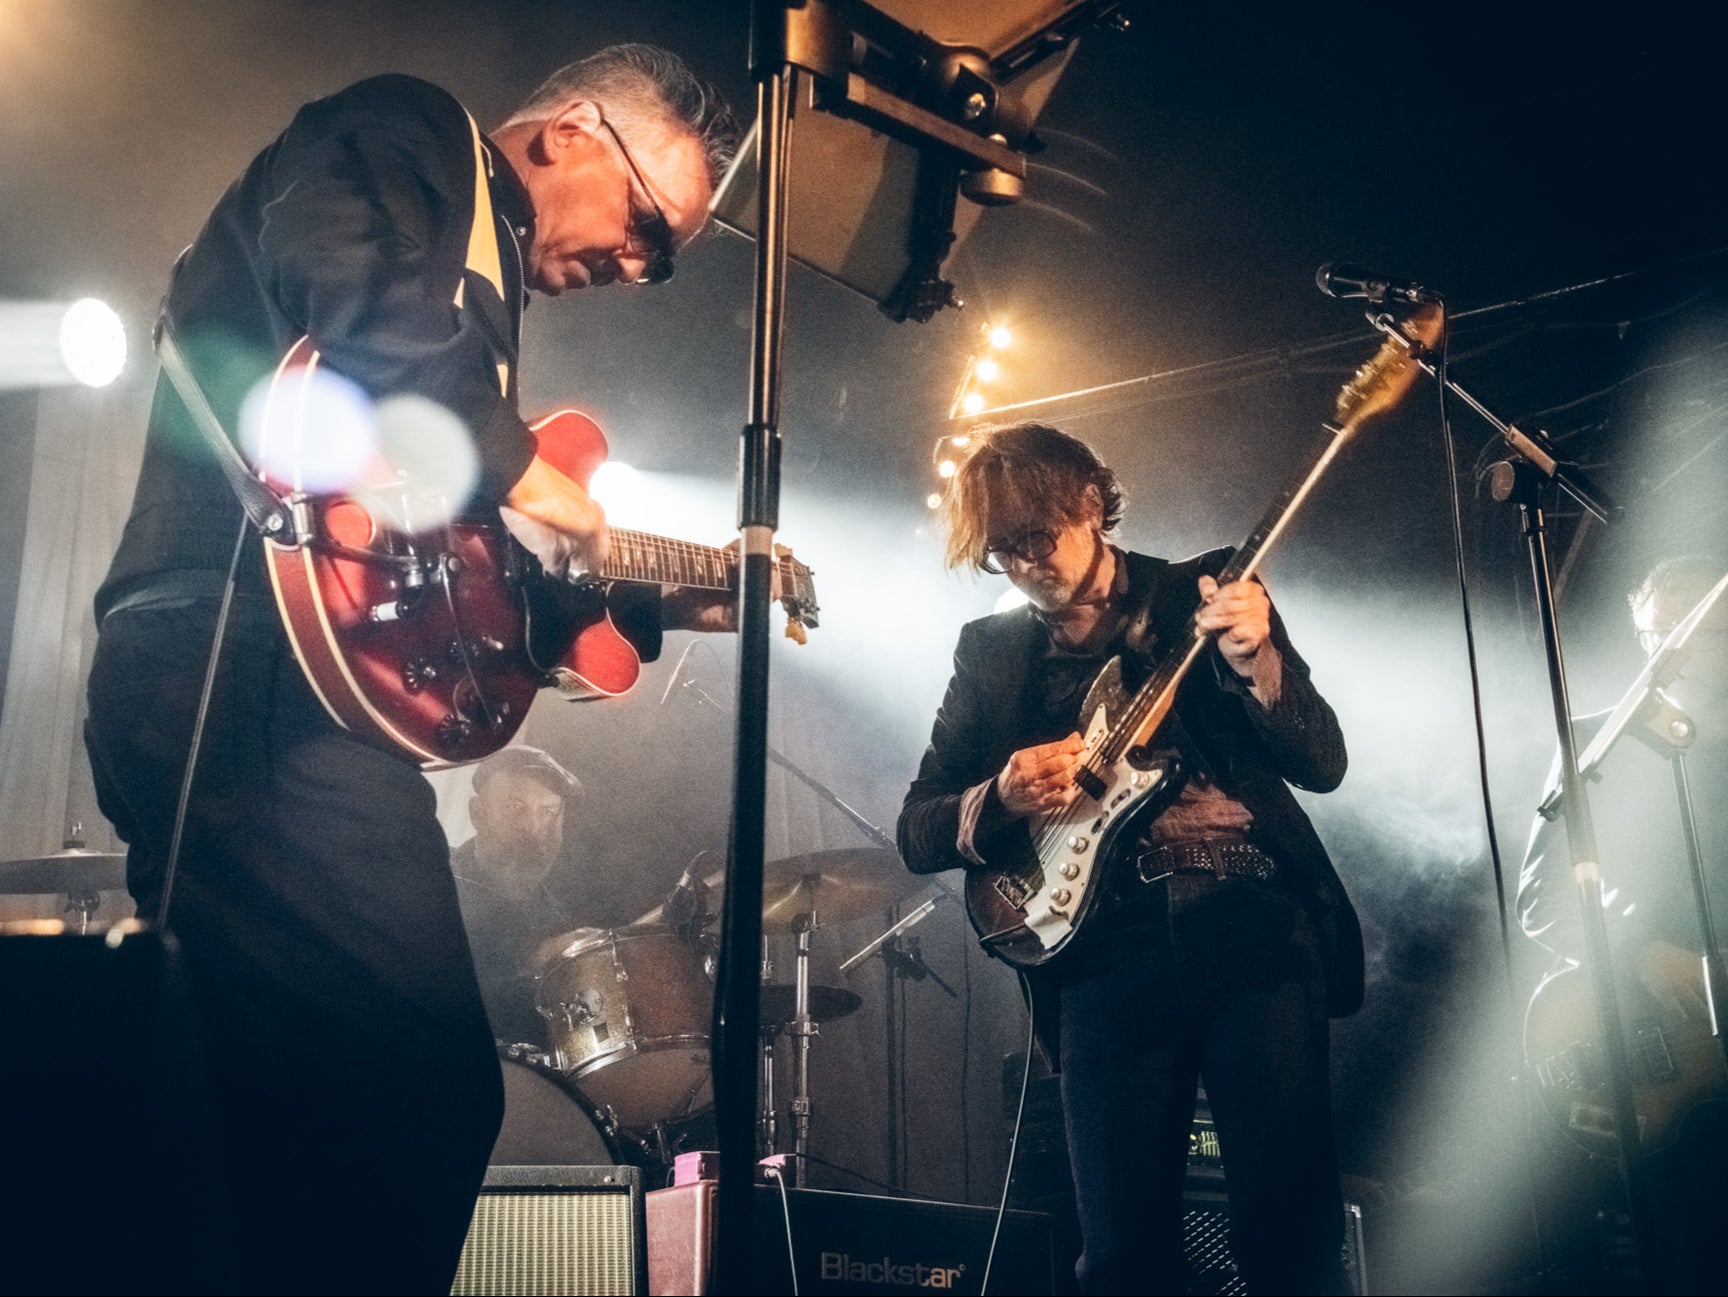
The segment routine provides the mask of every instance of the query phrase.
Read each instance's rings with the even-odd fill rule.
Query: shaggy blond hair
[[[1121,520],[1125,499],[1115,475],[1084,442],[1054,427],[1032,421],[981,428],[971,433],[944,495],[939,514],[946,535],[944,559],[950,569],[969,566],[982,571],[986,564],[991,517],[1012,514],[1039,519],[1051,526],[1078,522],[1086,515],[1089,490],[1096,489],[1102,508],[1104,532],[1112,531]]]

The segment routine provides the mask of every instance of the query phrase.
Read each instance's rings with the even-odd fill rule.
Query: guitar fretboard
[[[649,583],[662,583],[716,590],[735,589],[736,554],[722,549],[636,531],[613,528],[610,532],[610,553],[598,573],[603,579]]]

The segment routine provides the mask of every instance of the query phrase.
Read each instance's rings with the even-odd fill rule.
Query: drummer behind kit
[[[503,1047],[507,1115],[491,1160],[494,1166],[571,1166],[623,1161],[664,1172],[690,1130],[713,1106],[710,1066],[716,944],[707,930],[717,917],[708,904],[724,885],[722,869],[697,878],[693,863],[664,902],[622,929],[579,929],[542,956],[535,978],[536,1009],[547,1025],[547,1048],[522,1043]],[[823,923],[879,914],[917,883],[891,850],[869,848],[808,853],[767,864],[764,889],[763,931],[797,936],[796,976],[792,984],[763,984],[761,1001],[763,1088],[759,1126],[763,1155],[781,1152],[773,1079],[774,1044],[783,1033],[794,1043],[793,1143],[798,1165],[807,1153],[810,1132],[809,1049],[821,1022],[841,1018],[861,1007],[860,997],[846,989],[810,984],[811,936]]]

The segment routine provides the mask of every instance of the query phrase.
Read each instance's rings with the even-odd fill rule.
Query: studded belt
[[[1270,881],[1276,876],[1277,866],[1272,858],[1244,839],[1211,837],[1170,843],[1141,854],[1135,862],[1136,873],[1141,883],[1152,883],[1177,873],[1208,873],[1220,878],[1251,878],[1262,882]]]

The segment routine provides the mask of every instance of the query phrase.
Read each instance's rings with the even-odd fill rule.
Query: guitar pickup
[[[1005,874],[993,879],[993,886],[1008,904],[1017,911],[1024,911],[1025,903],[1033,892],[1013,876]]]

